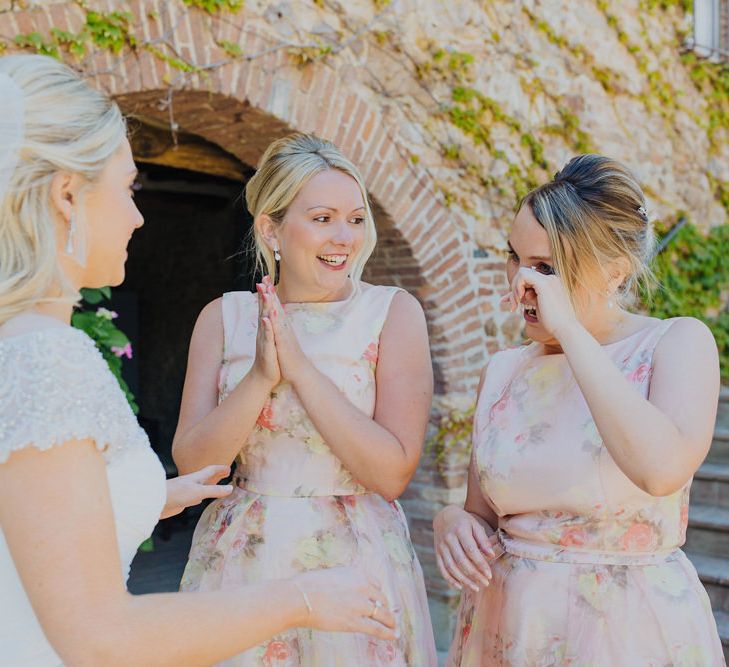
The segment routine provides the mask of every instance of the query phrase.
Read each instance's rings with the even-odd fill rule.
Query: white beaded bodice
[[[0,340],[0,463],[6,461],[12,451],[31,445],[43,450],[68,440],[89,438],[94,440],[108,462],[125,450],[136,447],[149,447],[148,437],[138,423],[108,366],[93,342],[84,332],[70,327],[53,327]]]
[[[12,452],[31,446],[43,450],[56,446],[70,446],[73,441],[92,439],[103,454],[121,565],[120,575],[126,580],[131,562],[140,543],[151,534],[165,501],[166,491],[164,470],[130,408],[124,394],[92,340],[84,332],[62,326],[0,339],[0,465],[7,464]],[[55,667],[63,664],[46,639],[24,589],[3,533],[0,527],[0,663],[5,667]],[[37,483],[42,484],[44,476],[54,472],[39,465]],[[69,479],[69,485],[82,485],[89,480]],[[43,518],[39,516],[37,529],[43,530]],[[29,488],[29,502],[34,502]],[[63,571],[53,576],[64,577]],[[45,508],[38,507],[41,516]]]

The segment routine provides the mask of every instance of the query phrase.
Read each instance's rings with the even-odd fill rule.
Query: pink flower
[[[508,394],[504,394],[496,403],[494,403],[490,410],[490,416],[492,423],[498,426],[502,426],[504,424],[506,417],[506,413],[509,406],[510,398]]]
[[[363,353],[362,358],[367,361],[371,363],[376,365],[378,360],[378,346],[377,342],[371,342]]]
[[[648,377],[650,373],[651,369],[650,364],[646,363],[642,363],[629,374],[628,378],[631,382],[640,383],[644,382]]]
[[[115,319],[119,316],[115,311],[111,311],[103,307],[99,307],[96,312],[96,315],[101,318],[111,320]]]
[[[256,423],[260,427],[272,431],[276,429],[276,426],[274,422],[274,416],[271,401],[268,400],[261,411]]]
[[[131,343],[127,343],[124,347],[112,346],[111,349],[112,353],[116,355],[117,357],[121,357],[125,356],[129,359],[132,359],[133,354],[132,353],[132,348]]]
[[[582,547],[587,540],[587,536],[585,530],[578,526],[568,526],[561,533],[559,541],[560,545],[565,546]]]
[[[284,641],[278,640],[274,640],[269,643],[263,657],[263,661],[265,665],[273,665],[282,660],[286,660],[290,656],[289,647]]]
[[[684,532],[688,524],[688,519],[689,509],[688,504],[683,504],[680,509],[680,524],[681,528]]]
[[[626,551],[647,551],[655,546],[655,534],[652,526],[645,523],[638,523],[631,526],[623,535],[621,539],[621,544]]]

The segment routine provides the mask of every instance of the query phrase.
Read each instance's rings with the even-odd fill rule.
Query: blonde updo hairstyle
[[[261,159],[256,172],[246,185],[245,194],[248,209],[256,222],[263,214],[269,216],[276,226],[282,225],[289,206],[306,183],[318,173],[334,169],[348,175],[356,181],[362,193],[365,211],[365,229],[363,246],[351,265],[350,276],[355,283],[360,279],[365,265],[376,245],[376,229],[363,179],[358,169],[339,150],[333,143],[310,134],[295,133],[271,142]],[[277,267],[272,249],[267,245],[260,232],[258,226],[254,225],[254,240],[257,267],[260,271],[268,273],[275,282],[277,278]]]
[[[586,154],[575,157],[547,183],[528,193],[518,207],[528,206],[538,222],[546,231],[550,241],[556,272],[563,280],[572,300],[598,275],[610,281],[609,267],[619,261],[625,269],[626,276],[615,295],[621,303],[626,304],[633,298],[640,283],[649,291],[654,281],[650,266],[654,250],[654,239],[652,227],[646,213],[644,195],[636,179],[624,165],[610,158],[593,154]]]
[[[37,55],[9,55],[0,57],[0,73],[9,76],[22,92],[24,111],[24,132],[16,166],[0,203],[0,324],[41,302],[57,301],[76,302],[80,295],[66,283],[58,257],[57,232],[51,200],[51,182],[58,172],[80,174],[90,185],[95,182],[126,136],[126,126],[119,108],[102,93],[92,88],[68,67],[49,57]],[[82,210],[77,210],[78,224],[83,225]]]

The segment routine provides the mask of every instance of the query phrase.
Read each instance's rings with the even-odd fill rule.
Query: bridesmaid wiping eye
[[[509,665],[724,665],[724,658],[709,600],[694,568],[680,548],[685,541],[690,481],[710,447],[719,391],[717,347],[706,325],[690,317],[661,320],[633,313],[628,309],[637,283],[651,284],[652,234],[641,189],[630,171],[612,159],[584,154],[571,160],[553,180],[526,195],[510,229],[507,274],[510,287],[502,302],[523,315],[528,345],[495,353],[481,376],[473,429],[473,447],[465,506],[445,507],[434,521],[436,554],[442,574],[451,585],[463,590],[455,633],[447,662],[450,667]]]

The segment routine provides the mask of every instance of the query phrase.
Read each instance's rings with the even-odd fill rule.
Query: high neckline
[[[640,334],[646,334],[654,331],[664,323],[673,318],[664,319],[652,318],[654,320],[650,325],[645,326],[618,340],[607,343],[599,343],[600,347],[605,348],[611,348],[622,344],[628,342]],[[525,351],[532,352],[532,358],[565,358],[565,352],[553,353],[547,354],[543,353],[543,344],[533,341],[525,346]]]
[[[330,301],[293,301],[282,303],[282,305],[285,310],[291,308],[304,308],[308,307],[319,308],[324,308],[328,306],[334,306],[346,304],[354,299],[356,295],[360,292],[360,284],[351,282],[352,288],[350,292],[346,298]]]

